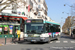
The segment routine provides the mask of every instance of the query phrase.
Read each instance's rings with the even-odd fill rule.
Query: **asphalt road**
[[[73,39],[66,35],[62,34],[61,35],[59,39],[60,40],[53,40],[49,43],[36,43],[32,44],[28,42],[25,42],[17,44],[10,45],[0,46],[0,50],[75,50],[75,39]]]

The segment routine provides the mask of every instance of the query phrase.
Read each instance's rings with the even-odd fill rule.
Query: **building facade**
[[[10,13],[21,15],[25,15],[24,16],[30,19],[41,19],[48,20],[47,12],[48,10],[45,0],[17,0],[17,2],[12,2],[12,4],[8,4],[10,5],[1,12]],[[50,18],[48,19],[52,21]],[[2,4],[3,2],[4,2],[3,0]],[[2,6],[3,6],[4,5],[2,5]]]

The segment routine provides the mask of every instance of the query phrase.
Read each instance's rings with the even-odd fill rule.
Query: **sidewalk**
[[[24,42],[24,39],[20,39],[20,41],[16,40],[12,42],[12,38],[7,38],[6,41],[6,45],[12,45],[13,44],[20,43]],[[0,46],[1,46],[5,45],[5,38],[0,38]],[[14,42],[16,43],[13,43]]]
[[[0,38],[0,46],[5,45],[5,38]],[[12,43],[12,38],[7,38],[6,41],[6,46],[8,43]]]

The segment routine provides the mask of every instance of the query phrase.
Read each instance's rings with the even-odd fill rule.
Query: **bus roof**
[[[46,21],[42,19],[26,19],[29,20],[43,20],[43,23],[49,23],[53,24],[60,25],[59,23],[55,22]]]
[[[60,24],[56,22],[44,21],[44,23],[50,23],[58,25],[60,25]]]

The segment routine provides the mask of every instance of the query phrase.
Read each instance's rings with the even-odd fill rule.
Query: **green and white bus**
[[[58,39],[58,38],[60,34],[60,24],[53,22],[45,21],[42,19],[28,19],[26,20],[25,21],[25,31],[23,32],[25,32],[24,36],[24,40],[31,42],[49,42],[53,39]]]

